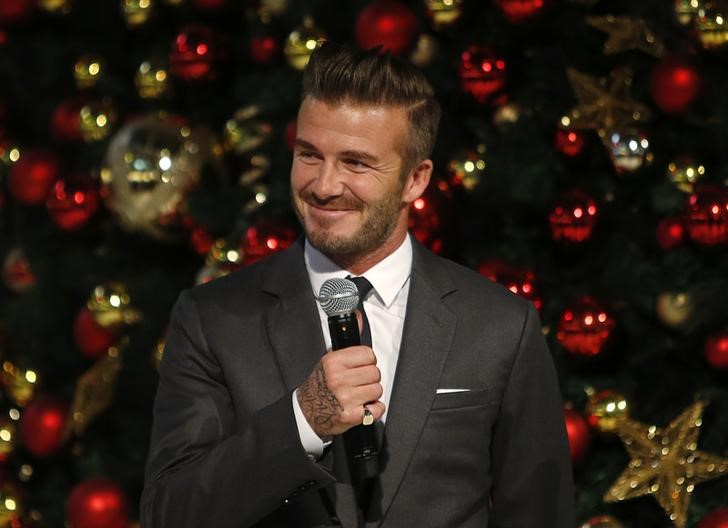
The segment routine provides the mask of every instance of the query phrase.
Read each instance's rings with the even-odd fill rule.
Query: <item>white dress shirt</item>
[[[410,276],[412,265],[412,244],[408,234],[403,242],[393,253],[365,272],[363,276],[369,280],[373,288],[363,302],[370,326],[372,338],[372,348],[376,356],[383,389],[381,400],[388,409],[401,342],[410,282]],[[345,278],[351,274],[340,267],[306,241],[304,254],[305,262],[314,296],[317,296],[322,284],[330,278]],[[317,459],[323,454],[324,443],[313,430],[303,414],[294,390],[292,400],[300,438],[303,446],[310,458]],[[331,341],[328,326],[328,318],[321,306],[317,304],[327,351],[331,349]],[[386,421],[386,409],[381,421]]]

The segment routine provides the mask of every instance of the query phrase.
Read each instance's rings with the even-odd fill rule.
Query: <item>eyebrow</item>
[[[339,153],[339,156],[347,158],[352,158],[373,163],[380,161],[377,157],[365,151],[355,150],[346,150]],[[294,141],[295,146],[319,152],[318,148],[314,145],[302,139],[298,138]]]

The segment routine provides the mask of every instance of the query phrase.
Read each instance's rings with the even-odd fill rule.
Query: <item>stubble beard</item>
[[[324,254],[331,256],[348,256],[365,255],[377,249],[388,239],[395,229],[402,204],[401,199],[401,191],[397,189],[397,192],[389,193],[382,199],[371,204],[364,222],[355,233],[349,236],[334,235],[330,229],[337,223],[332,220],[325,223],[319,221],[317,228],[313,229],[306,225],[299,203],[305,202],[310,204],[313,199],[309,194],[303,193],[298,197],[298,201],[294,198],[294,209],[305,232],[309,243]],[[365,208],[360,202],[357,210],[361,211]]]

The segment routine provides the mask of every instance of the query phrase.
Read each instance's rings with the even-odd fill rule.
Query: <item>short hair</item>
[[[434,147],[440,116],[440,106],[435,97],[432,87],[423,73],[411,63],[388,52],[383,52],[381,47],[362,50],[326,42],[313,52],[303,75],[302,90],[302,101],[309,97],[327,104],[352,104],[392,106],[403,108],[408,116],[410,132],[403,151],[404,169],[408,172],[420,162],[430,156]]]

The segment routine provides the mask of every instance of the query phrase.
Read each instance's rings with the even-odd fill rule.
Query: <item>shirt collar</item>
[[[389,308],[408,279],[411,273],[413,250],[409,234],[396,250],[363,274],[370,282],[385,306]],[[350,275],[348,271],[341,268],[313,246],[306,239],[304,251],[304,257],[307,270],[314,294],[317,295],[324,282],[331,278],[344,278]]]

